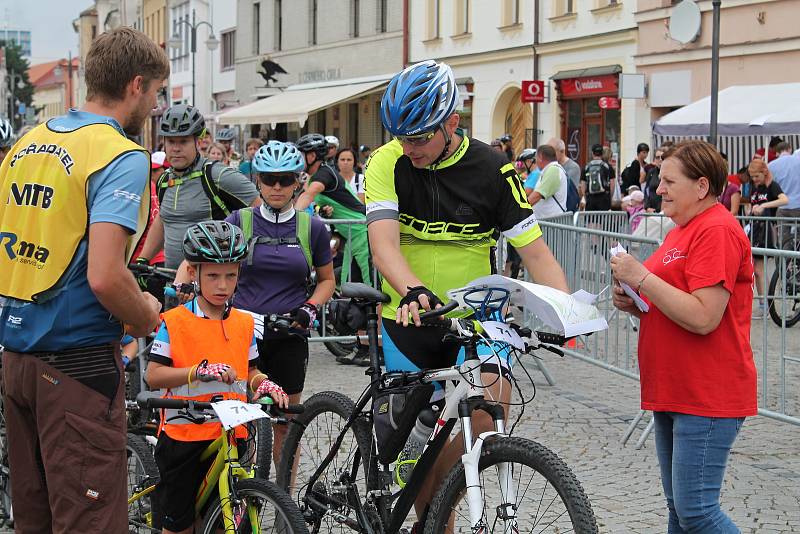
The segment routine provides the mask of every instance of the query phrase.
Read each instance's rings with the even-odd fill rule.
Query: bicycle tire
[[[784,319],[787,327],[793,327],[800,319],[800,279],[800,266],[796,260],[791,260],[787,262],[785,286],[787,295],[783,295],[784,283],[781,279],[781,274],[777,268],[771,278],[768,291],[769,307],[769,314],[772,320],[777,326],[782,327]],[[784,306],[789,304],[787,300],[792,302],[793,306],[788,317],[780,312],[784,311]],[[780,296],[777,291],[781,292]]]
[[[485,498],[483,515],[487,523],[485,532],[494,532],[495,526],[503,533],[504,523],[500,518],[491,519],[488,515],[491,511],[499,512],[501,503],[487,503],[494,488],[487,486],[484,472],[499,463],[516,464],[520,477],[516,484],[517,494],[516,511],[520,532],[574,532],[578,534],[594,534],[599,531],[590,503],[576,477],[567,466],[555,453],[538,443],[524,438],[501,436],[491,436],[484,442],[479,463],[479,471],[482,482],[482,492]],[[434,497],[424,530],[425,534],[439,534],[447,532],[451,511],[455,511],[455,527],[470,530],[469,518],[465,500],[463,513],[456,510],[457,501],[464,496],[466,483],[463,464],[459,461],[450,471]],[[542,491],[542,496],[526,497],[528,490],[540,487],[532,480],[524,482],[521,466],[529,468],[536,474],[540,475],[556,490],[553,500],[547,493],[547,486]],[[560,497],[565,510],[555,517],[549,511],[556,497]],[[527,524],[531,520],[523,511],[529,506],[535,508],[534,525]],[[566,513],[569,523],[561,519]],[[517,480],[516,475],[512,473],[512,480]],[[525,490],[520,497],[520,487]]]
[[[256,499],[270,503],[275,512],[274,516],[259,519],[259,529],[263,524],[265,520],[274,527],[274,530],[259,530],[263,532],[274,532],[280,534],[309,534],[300,511],[287,494],[279,489],[274,483],[257,479],[236,480],[232,493],[236,495],[238,501],[248,503]],[[224,530],[222,519],[222,507],[218,494],[210,503],[204,518],[201,533],[206,534],[215,534]],[[237,534],[248,534],[254,531],[246,513],[239,512],[241,516],[241,520],[236,529]],[[264,511],[264,503],[258,509],[259,513]]]
[[[127,438],[126,450],[128,462],[128,498],[132,497],[134,488],[145,485],[156,484],[159,478],[159,471],[153,456],[153,449],[143,436],[128,433]],[[128,505],[129,527],[129,532],[138,534],[143,533],[161,532],[160,523],[160,512],[157,499],[153,491]]]
[[[8,457],[8,440],[2,400],[4,395],[2,377],[2,360],[0,357],[0,525],[10,527],[14,527],[14,519],[11,494],[10,469]]]
[[[294,417],[284,442],[277,471],[277,484],[297,502],[309,521],[318,524],[326,513],[311,510],[302,500],[309,478],[326,457],[345,423],[355,408],[353,401],[341,393],[330,391],[314,394],[304,402],[304,412]],[[350,429],[335,457],[315,485],[328,496],[338,496],[337,500],[344,505],[335,511],[346,516],[352,511],[347,495],[340,495],[343,488],[338,483],[343,472],[355,473],[357,491],[359,498],[365,496],[367,491],[377,487],[378,473],[376,459],[371,453],[372,447],[371,432],[366,421],[358,420]],[[297,472],[292,485],[292,467],[297,462]],[[356,449],[360,452],[358,465],[353,462]],[[328,431],[327,436],[321,436],[320,428]]]
[[[253,460],[256,466],[255,477],[265,480],[269,480],[273,455],[273,433],[272,422],[268,417],[255,420],[252,425],[248,425],[248,432],[254,434],[253,438],[248,437],[248,450],[245,458],[240,458],[243,467],[249,468]]]

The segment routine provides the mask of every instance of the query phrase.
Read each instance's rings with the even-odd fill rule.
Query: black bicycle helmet
[[[0,148],[4,148],[12,146],[14,142],[14,135],[13,128],[11,124],[8,119],[2,118],[0,121]]]
[[[180,104],[169,108],[163,115],[159,127],[159,135],[166,137],[175,137],[192,135],[198,137],[202,135],[205,130],[205,121],[200,111],[195,107],[185,104]]]
[[[235,137],[235,131],[230,128],[223,128],[218,130],[215,137],[217,141],[233,141]]]
[[[304,153],[314,152],[320,158],[325,157],[327,153],[327,141],[323,135],[316,133],[310,133],[299,138],[296,143],[297,149]]]
[[[248,252],[248,245],[241,230],[237,227],[225,221],[216,221],[212,220],[198,223],[190,227],[186,232],[183,243],[184,258],[191,263],[236,263],[246,259]]]

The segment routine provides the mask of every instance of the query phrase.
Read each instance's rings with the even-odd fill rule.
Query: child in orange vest
[[[282,389],[256,368],[258,353],[254,331],[254,316],[231,307],[228,303],[236,287],[240,262],[247,257],[247,244],[240,228],[223,221],[205,221],[189,228],[184,239],[183,247],[189,272],[197,287],[197,298],[163,314],[163,321],[150,353],[146,379],[151,388],[167,388],[169,396],[207,402],[214,396],[246,401],[246,387],[250,387],[255,399],[269,394],[282,408],[288,404],[288,398]],[[155,459],[160,472],[158,495],[163,513],[163,533],[191,533],[195,517],[194,498],[209,465],[200,461],[200,455],[221,432],[221,424],[214,418],[200,425],[183,419],[171,419],[178,411],[166,410],[162,418],[162,426],[155,452]],[[236,430],[237,437],[246,437],[244,427]]]

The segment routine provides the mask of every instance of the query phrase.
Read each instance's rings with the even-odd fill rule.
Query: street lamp
[[[195,105],[195,56],[197,49],[197,29],[204,24],[209,26],[210,34],[205,43],[207,47],[210,51],[214,51],[219,45],[219,41],[214,34],[213,26],[206,21],[202,21],[196,22],[195,11],[193,8],[192,13],[192,19],[191,23],[185,19],[178,20],[173,22],[173,35],[168,41],[168,45],[175,50],[179,50],[183,44],[183,40],[177,31],[178,27],[182,24],[186,24],[190,29],[190,51],[192,55],[192,105]]]
[[[11,70],[9,73],[10,104],[9,109],[9,117],[13,123],[18,110],[16,102],[15,89],[22,90],[25,86],[23,78],[21,74],[14,74]]]

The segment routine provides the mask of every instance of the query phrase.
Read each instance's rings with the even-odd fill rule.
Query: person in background
[[[634,190],[627,196],[623,198],[621,203],[622,209],[628,213],[631,232],[635,231],[641,222],[642,217],[639,214],[644,211],[643,202],[644,204],[644,194],[639,190]]]
[[[355,171],[356,155],[353,149],[345,147],[338,152],[336,156],[336,165],[340,174],[345,180],[348,186],[351,190],[359,199],[364,204],[364,175]]]
[[[220,143],[216,142],[210,145],[207,151],[207,156],[208,160],[220,162],[226,166],[228,166],[230,162],[228,158],[226,147]]]
[[[661,198],[657,192],[660,181],[660,169],[663,158],[667,150],[665,146],[660,146],[655,151],[653,162],[649,169],[647,170],[644,181],[641,183],[640,187],[644,195],[644,207],[647,212],[653,213],[657,213],[661,211]]]
[[[499,138],[496,138],[491,141],[490,145],[492,149],[504,154],[505,154],[505,149],[504,151],[503,145]]]
[[[366,163],[371,154],[372,151],[370,147],[366,145],[360,145],[359,150],[360,160],[358,164],[358,168],[360,173],[365,174],[366,170]]]
[[[609,164],[602,159],[603,153],[603,147],[599,144],[592,145],[592,160],[587,164],[580,182],[579,189],[579,193],[581,197],[581,203],[585,208],[586,211],[606,211],[611,209],[611,197],[616,186],[613,172]]]
[[[13,128],[10,122],[4,118],[0,118],[0,163],[3,161],[13,145],[15,140]]]
[[[197,149],[199,154],[203,157],[207,157],[208,149],[213,142],[211,135],[205,130],[203,130],[202,135],[197,138]],[[160,150],[164,150],[164,142],[162,137]]]
[[[541,172],[536,165],[536,150],[532,148],[526,148],[518,155],[515,166],[522,179],[526,194],[526,197],[532,193]]]
[[[132,257],[138,259],[145,243],[147,235],[150,229],[159,213],[159,205],[157,188],[156,186],[159,178],[164,171],[169,168],[169,164],[166,160],[166,154],[160,151],[151,153],[150,188],[150,211],[149,220],[146,228]],[[163,281],[150,277],[140,276],[137,280],[141,289],[154,295],[159,301],[163,303],[163,297],[164,285]],[[149,261],[149,265],[163,268],[165,260],[162,247]]]
[[[741,186],[734,181],[731,180],[731,177],[736,175],[728,175],[726,184],[723,193],[720,195],[719,200],[734,216],[738,215],[740,209],[742,196],[741,191]]]
[[[324,137],[327,145],[327,152],[325,158],[325,163],[335,167],[336,161],[336,155],[340,145],[339,139],[335,136],[329,135]]]
[[[543,219],[566,213],[567,189],[567,182],[568,178],[564,169],[558,163],[556,159],[556,150],[550,145],[541,145],[536,152],[537,165],[541,173],[533,192],[527,197],[537,219]]]
[[[775,149],[778,154],[778,158],[768,164],[769,169],[775,180],[788,198],[788,203],[777,210],[776,217],[796,218],[800,217],[800,157],[792,154],[791,146],[784,141],[776,145]],[[792,250],[794,249],[792,230],[796,225],[788,224],[780,224],[781,230],[781,248]]]
[[[739,215],[749,215],[751,210],[750,200],[753,188],[753,184],[748,171],[748,166],[743,166],[738,170],[736,175],[731,175],[728,177],[730,181],[740,184],[741,198],[741,206]]]
[[[637,153],[636,157],[631,163],[623,172],[621,178],[621,187],[624,192],[632,185],[636,185],[639,186],[644,180],[646,176],[645,167],[645,163],[650,150],[649,146],[645,143],[640,143],[637,147],[636,151]]]
[[[566,155],[566,146],[563,140],[556,138],[551,138],[547,144],[554,148],[556,152],[556,160],[566,173],[568,178],[572,181],[576,188],[579,188],[582,174],[582,170],[580,165]]]
[[[788,198],[774,179],[766,163],[762,160],[753,160],[748,167],[748,171],[753,183],[753,189],[750,200],[752,208],[751,215],[755,217],[774,217],[778,208],[785,205],[789,202]],[[752,247],[757,248],[776,248],[776,238],[774,224],[770,221],[761,219],[752,221],[751,225]],[[763,296],[766,288],[766,281],[764,275],[765,256],[754,255],[754,269],[756,289],[759,296],[756,310],[753,314],[752,319],[759,319],[763,317],[766,311],[767,304]]]
[[[264,145],[263,141],[257,138],[251,138],[246,141],[245,146],[245,159],[239,164],[239,172],[248,177],[255,184],[257,180],[257,176],[252,172],[251,162],[255,153],[260,147]]]
[[[784,141],[783,139],[777,136],[774,136],[770,139],[766,153],[767,159],[767,163],[771,162],[778,158],[777,145]],[[762,148],[757,149],[753,158],[754,159],[764,159],[765,155],[765,151],[764,147],[760,147]]]
[[[514,161],[514,154],[512,145],[513,137],[509,134],[505,134],[499,138],[504,152],[509,161]]]
[[[224,147],[226,155],[226,165],[230,165],[237,170],[242,157],[236,152],[235,152],[233,144],[236,137],[236,133],[234,129],[230,128],[223,128],[218,130],[215,136],[215,141]]]
[[[678,144],[673,152],[668,154],[661,167],[661,183],[659,189],[664,213],[679,225],[667,234],[662,245],[642,264],[628,253],[611,257],[614,307],[641,318],[638,351],[642,410],[653,410],[656,448],[668,510],[668,533],[736,533],[741,532],[720,507],[720,492],[731,449],[746,417],[757,415],[757,376],[750,344],[750,315],[753,271],[750,245],[740,225],[717,200],[725,184],[727,170],[715,147],[703,141],[688,141]],[[649,305],[649,312],[641,312],[618,284],[625,282],[635,289]]]

